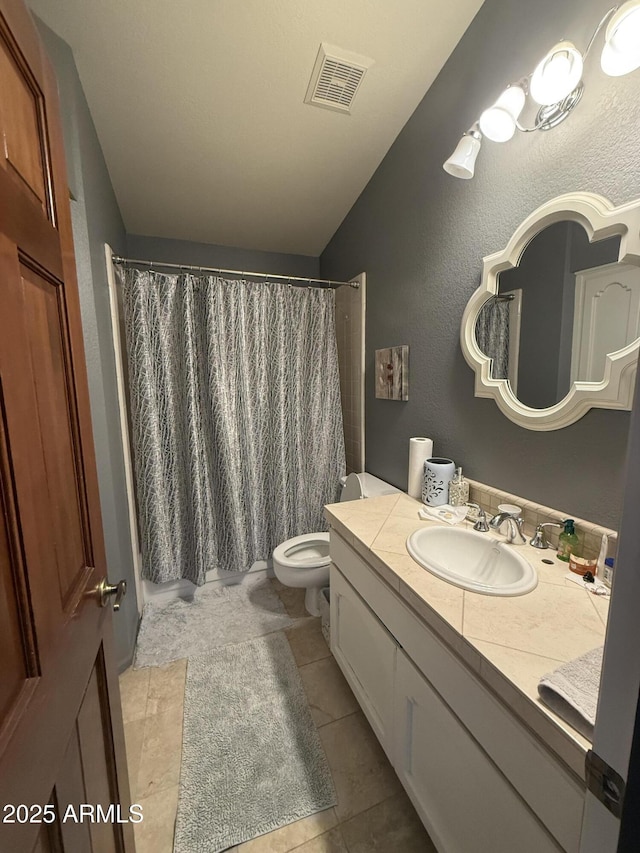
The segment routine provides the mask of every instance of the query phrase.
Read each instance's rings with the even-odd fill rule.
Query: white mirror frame
[[[482,282],[470,299],[463,314],[461,326],[461,346],[465,359],[475,373],[475,396],[493,398],[505,416],[525,429],[546,431],[563,428],[578,420],[591,408],[631,410],[632,406],[640,339],[606,357],[604,380],[600,382],[574,382],[565,398],[551,407],[538,410],[525,405],[513,394],[508,380],[491,378],[491,359],[478,347],[475,331],[478,314],[488,298],[498,293],[498,274],[517,265],[526,247],[534,236],[548,226],[563,220],[572,220],[583,225],[591,241],[617,235],[621,236],[619,260],[640,266],[640,200],[617,207],[601,196],[586,191],[561,195],[545,203],[526,218],[513,234],[504,250],[483,258]]]

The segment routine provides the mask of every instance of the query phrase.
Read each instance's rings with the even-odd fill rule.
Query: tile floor
[[[233,848],[234,853],[367,853],[436,853],[433,846],[324,641],[318,619],[306,618],[302,592],[284,587],[274,580],[274,585],[289,615],[300,620],[287,634],[332,773],[338,801],[336,806]],[[127,671],[120,678],[132,800],[143,805],[144,821],[136,827],[137,853],[172,853],[180,773],[183,703],[187,660],[181,660],[162,667]]]

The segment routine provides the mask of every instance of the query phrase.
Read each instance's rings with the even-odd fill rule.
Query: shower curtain
[[[231,280],[206,275],[175,275],[116,267],[122,287],[129,374],[132,440],[134,452],[143,577],[158,583],[183,577],[201,586],[209,569],[246,572],[255,561],[269,558],[274,547],[291,536],[326,529],[322,507],[338,498],[339,479],[346,471],[334,317],[334,292],[330,289],[292,287],[286,284]]]
[[[476,338],[479,348],[492,359],[491,378],[496,379],[508,379],[509,361],[509,337],[510,333],[509,322],[509,302],[493,298],[486,302],[479,313],[476,325]]]

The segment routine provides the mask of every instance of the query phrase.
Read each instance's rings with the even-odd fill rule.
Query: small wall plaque
[[[407,344],[406,345],[375,350],[375,364],[376,398],[394,400],[408,401],[408,360],[409,348]]]

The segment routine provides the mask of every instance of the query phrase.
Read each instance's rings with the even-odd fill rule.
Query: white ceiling
[[[35,13],[71,45],[128,232],[263,250],[318,255],[328,242],[440,70],[480,6],[480,0],[247,0],[28,0]],[[305,105],[304,98],[319,46],[322,41],[373,58],[349,115]]]

